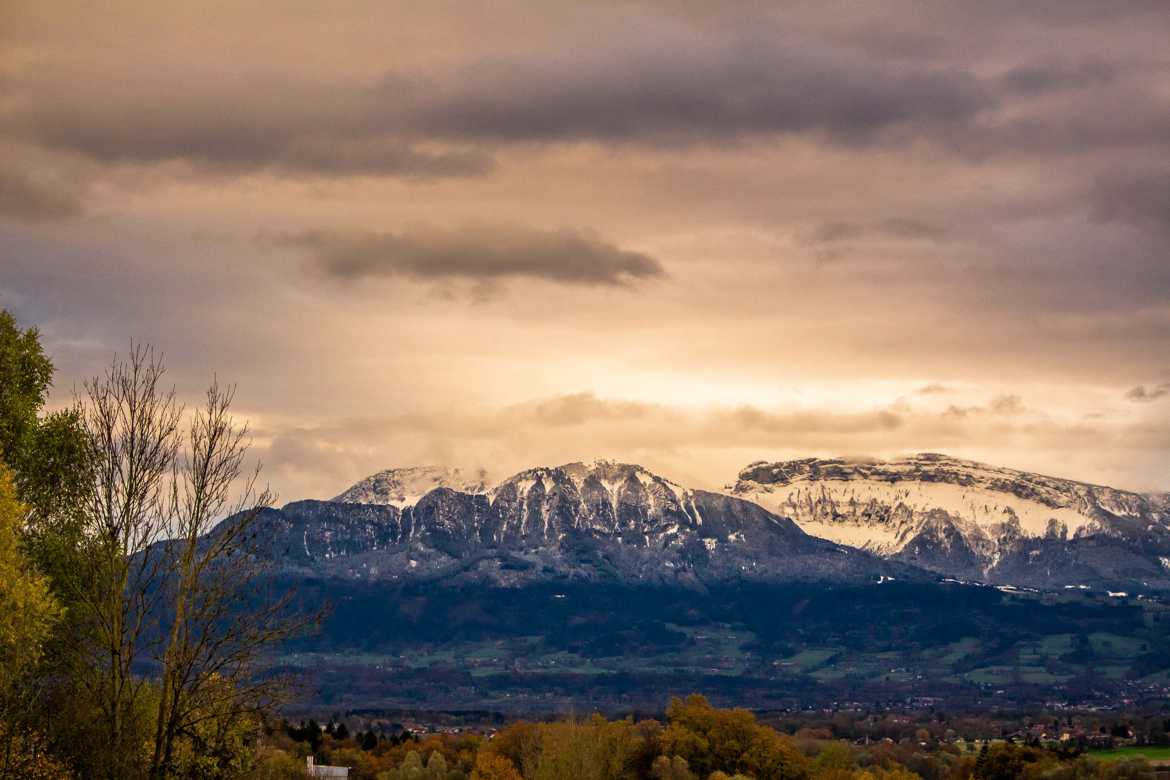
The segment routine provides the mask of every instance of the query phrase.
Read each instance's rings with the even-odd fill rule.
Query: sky
[[[79,384],[137,341],[162,350],[179,396],[194,404],[211,379],[237,384],[235,413],[252,428],[253,452],[281,500],[331,496],[374,470],[421,463],[485,469],[499,478],[529,466],[605,458],[639,463],[692,487],[719,488],[751,461],[932,451],[1135,490],[1170,490],[1170,9],[1163,0],[924,2],[445,2],[78,2],[0,1],[0,305],[39,330],[58,370],[52,403],[66,404]]]

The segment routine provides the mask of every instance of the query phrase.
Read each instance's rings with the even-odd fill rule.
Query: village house
[[[310,755],[306,759],[307,776],[311,778],[349,778],[349,767],[322,765],[315,764],[314,757]]]

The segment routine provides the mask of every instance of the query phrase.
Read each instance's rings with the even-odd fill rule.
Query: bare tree
[[[270,558],[258,554],[256,521],[273,496],[257,487],[259,471],[245,471],[248,433],[229,416],[234,391],[212,384],[203,407],[186,416],[171,390],[162,387],[163,363],[149,348],[133,347],[125,359],[116,359],[104,376],[86,383],[82,417],[89,440],[94,472],[84,511],[88,566],[76,576],[76,600],[84,609],[89,640],[82,656],[88,671],[82,678],[106,725],[102,774],[112,778],[173,776],[177,741],[204,739],[209,719],[236,721],[271,702],[277,684],[256,674],[263,649],[297,631],[305,622],[286,619],[291,594],[264,592],[262,574]],[[139,665],[152,663],[159,676],[154,684]]]
[[[164,778],[172,773],[176,739],[192,735],[200,724],[210,718],[233,720],[264,706],[272,697],[279,682],[256,678],[256,663],[262,650],[300,628],[301,622],[286,617],[291,593],[263,594],[257,591],[267,558],[256,554],[256,518],[273,497],[266,491],[257,492],[258,469],[246,475],[247,427],[235,423],[228,413],[235,391],[213,384],[207,393],[205,407],[194,414],[173,484],[172,508],[175,521],[172,614],[168,638],[162,658],[163,668],[151,768],[151,777]],[[232,502],[231,496],[238,487],[240,496]]]
[[[83,510],[86,567],[75,575],[73,594],[87,621],[88,646],[81,648],[90,672],[81,678],[105,725],[104,766],[108,778],[134,776],[135,743],[143,736],[135,733],[145,681],[131,671],[154,633],[149,630],[151,621],[157,618],[161,589],[157,586],[168,562],[161,542],[170,526],[169,483],[178,451],[181,410],[173,391],[162,388],[163,366],[151,350],[134,346],[125,360],[116,359],[103,377],[86,382],[82,416],[95,469]]]

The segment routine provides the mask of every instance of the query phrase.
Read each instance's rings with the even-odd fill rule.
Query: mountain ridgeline
[[[654,583],[701,587],[704,583],[729,581],[879,583],[895,578],[928,581],[944,578],[1053,590],[1080,589],[1130,594],[1170,590],[1170,499],[973,463],[925,453],[893,461],[817,459],[751,464],[724,493],[687,489],[635,465],[602,461],[529,469],[493,485],[484,473],[421,466],[385,471],[357,483],[332,501],[300,501],[263,512],[265,534],[280,565],[310,576],[318,575],[370,581],[458,580],[510,585],[560,579],[586,582]]]
[[[1131,593],[1170,589],[1170,496],[1148,495],[981,464],[934,454],[924,454],[890,461],[815,459],[753,464],[744,469],[728,492],[795,520],[806,532],[952,577],[998,584],[1051,589],[1092,589]]]
[[[334,501],[302,501],[266,511],[260,520],[271,550],[284,566],[304,573],[377,582],[435,580],[516,585],[548,580],[674,584],[696,588],[713,581],[802,581],[879,582],[893,577],[922,578],[922,573],[899,562],[806,534],[793,522],[749,501],[719,493],[685,489],[638,466],[602,462],[526,470],[488,489],[482,479],[471,488],[460,473],[441,469],[412,469],[405,473],[383,472],[351,488]],[[410,502],[404,499],[424,487],[431,488]],[[366,503],[346,501],[360,495]]]

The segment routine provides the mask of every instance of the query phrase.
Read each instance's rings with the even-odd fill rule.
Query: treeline
[[[598,715],[587,719],[540,723],[515,722],[489,737],[472,734],[433,734],[420,739],[401,732],[388,739],[363,730],[351,733],[341,724],[281,724],[267,728],[256,766],[256,777],[287,779],[304,777],[305,757],[313,755],[319,763],[347,766],[354,780],[746,780],[1095,780],[1153,780],[1155,774],[1144,760],[1105,763],[1082,754],[1076,747],[1051,749],[1010,742],[986,743],[977,751],[964,751],[950,743],[881,740],[861,745],[834,738],[825,730],[805,728],[789,736],[761,723],[747,710],[714,708],[705,698],[696,695],[671,701],[664,720],[608,720]]]
[[[22,329],[8,312],[0,311],[0,778],[196,778],[243,777],[253,770],[260,718],[278,700],[283,682],[256,674],[265,647],[296,634],[306,619],[289,618],[288,594],[255,594],[264,558],[254,555],[258,509],[270,500],[246,462],[248,431],[230,415],[232,390],[213,383],[196,409],[186,409],[166,382],[163,361],[149,348],[135,347],[81,387],[69,404],[47,413],[45,407],[54,372],[35,328]]]
[[[1170,711],[1142,713],[1081,710],[1017,712],[999,710],[949,712],[941,708],[906,710],[762,713],[761,720],[783,732],[803,738],[857,741],[887,741],[933,746],[958,740],[973,741],[1010,740],[1022,743],[1060,741],[1083,750],[1107,748],[1128,744],[1147,746],[1170,746]]]

